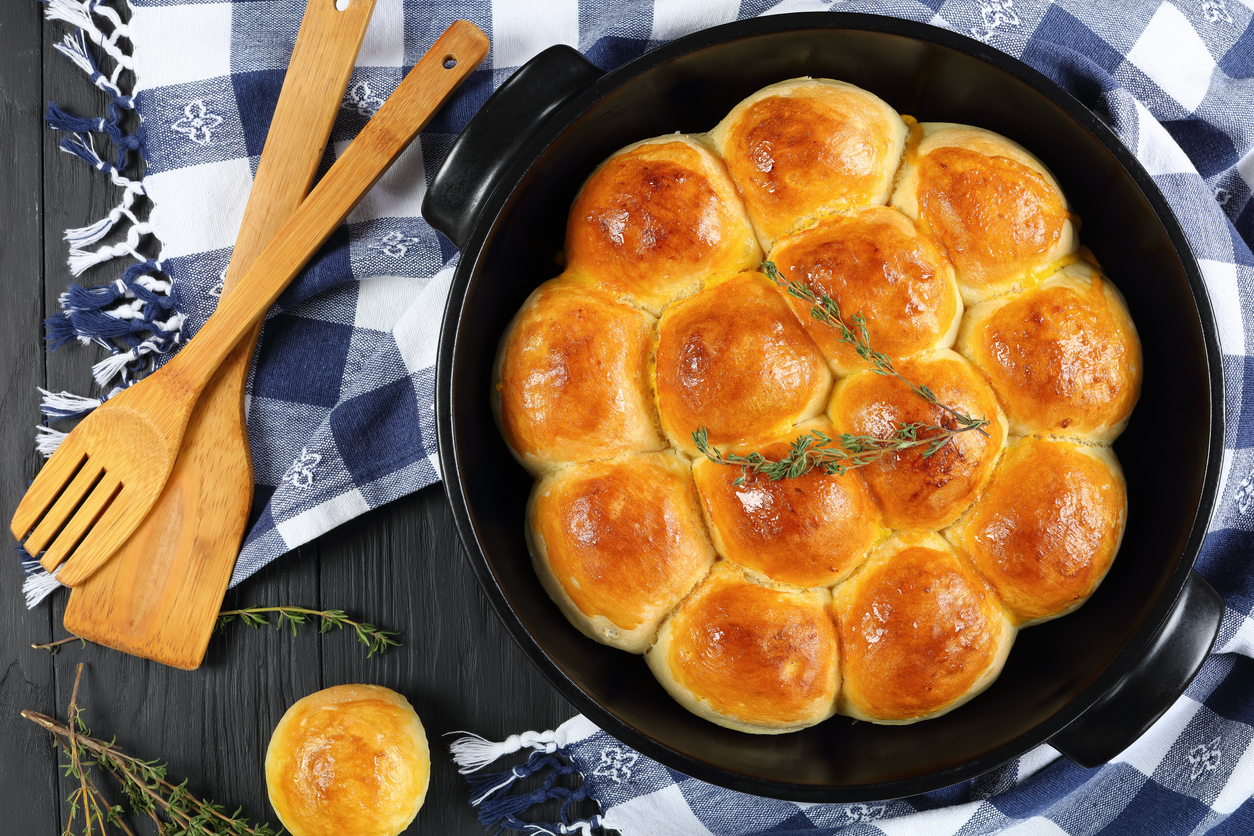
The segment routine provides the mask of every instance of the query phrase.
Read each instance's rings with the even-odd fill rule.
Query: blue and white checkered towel
[[[439,316],[456,252],[417,216],[425,184],[452,137],[511,70],[551,44],[570,43],[607,70],[658,44],[703,27],[763,13],[828,9],[889,14],[954,29],[1021,58],[1059,82],[1108,122],[1149,171],[1175,209],[1200,261],[1219,322],[1226,371],[1228,431],[1218,509],[1198,568],[1224,597],[1227,610],[1214,653],[1188,692],[1142,739],[1104,768],[1084,771],[1045,746],[980,779],[921,797],[875,804],[807,805],[742,796],[672,773],[577,717],[553,732],[460,746],[459,761],[478,768],[505,752],[536,749],[528,764],[480,785],[492,825],[515,826],[529,799],[510,796],[512,777],[533,769],[582,773],[580,790],[554,790],[601,803],[594,820],[547,825],[555,833],[614,827],[626,835],[838,832],[866,836],[1013,834],[1216,834],[1254,834],[1254,482],[1254,382],[1254,188],[1254,0],[1126,0],[1097,4],[1035,0],[783,0],[380,0],[332,140],[340,150],[449,21],[466,17],[490,35],[494,50],[485,63],[271,312],[252,372],[248,415],[261,517],[248,536],[234,580],[358,513],[437,480],[432,431],[432,367]],[[135,261],[113,285],[67,293],[69,314],[51,327],[53,339],[106,340],[121,352],[98,367],[105,386],[147,357],[175,350],[211,311],[303,10],[302,0],[131,0],[132,17],[124,23],[95,0],[48,0],[49,12],[88,34],[62,50],[117,99],[106,119],[83,119],[52,110],[50,121],[70,133],[66,146],[111,176],[119,187],[120,208],[99,223],[70,233],[72,267],[85,269],[114,255]],[[134,150],[147,155],[147,174],[136,183],[116,171]],[[87,404],[69,396],[52,396],[46,411],[59,416]],[[143,126],[134,137],[118,128],[120,111],[138,110]],[[146,260],[136,245],[149,232],[161,243],[160,259]],[[115,64],[136,70],[133,97],[119,88]],[[153,201],[148,219],[130,214],[140,193]],[[108,140],[121,155],[97,153]]]

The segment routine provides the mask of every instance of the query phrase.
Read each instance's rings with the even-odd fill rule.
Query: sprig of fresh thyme
[[[267,613],[278,613],[278,618],[275,627],[281,629],[286,623],[295,637],[298,625],[305,624],[310,616],[320,619],[319,633],[325,633],[333,629],[353,628],[359,641],[368,648],[368,657],[401,644],[396,638],[398,633],[381,629],[371,624],[351,620],[343,610],[319,610],[290,606],[258,607],[220,611],[215,630],[219,630],[238,617],[247,625],[256,628],[270,623]]]
[[[841,475],[849,470],[871,464],[889,454],[926,445],[923,457],[929,457],[936,453],[954,436],[966,432],[969,428],[947,428],[916,422],[900,425],[892,437],[885,439],[872,436],[861,436],[845,433],[831,436],[819,430],[812,430],[797,437],[790,445],[789,453],[783,459],[773,460],[756,451],[745,455],[723,452],[709,444],[706,429],[700,427],[693,435],[694,442],[701,453],[716,463],[741,466],[742,473],[733,483],[737,487],[743,485],[748,473],[759,473],[774,481],[796,478],[817,467],[832,475]]]
[[[198,798],[187,789],[187,781],[176,784],[167,779],[167,766],[155,760],[145,761],[123,753],[112,742],[94,738],[83,720],[77,697],[83,666],[79,663],[65,723],[34,711],[23,711],[20,715],[53,733],[55,744],[65,752],[69,762],[62,764],[66,776],[78,780],[78,787],[68,796],[69,815],[64,834],[70,836],[77,825],[82,836],[104,835],[108,823],[129,836],[135,835],[123,818],[125,811],[121,805],[110,804],[93,778],[93,770],[109,775],[119,784],[133,814],[148,817],[162,836],[275,836],[276,831],[267,824],[252,825],[239,809],[229,815],[224,805]]]
[[[268,613],[278,613],[276,628],[282,628],[286,623],[295,637],[298,625],[306,624],[311,617],[320,619],[318,633],[325,633],[335,628],[352,627],[359,641],[367,647],[369,657],[400,644],[396,632],[383,630],[371,624],[354,621],[341,609],[319,610],[290,606],[257,607],[224,610],[219,613],[214,630],[219,631],[237,618],[249,626],[256,628],[270,624]],[[45,644],[31,644],[32,648],[46,650],[54,654],[65,644],[76,641],[86,644],[87,640],[74,635]]]
[[[861,359],[872,364],[872,370],[877,374],[896,377],[907,385],[912,392],[927,402],[943,410],[953,417],[963,431],[973,429],[987,435],[983,428],[990,422],[983,418],[974,418],[959,410],[942,403],[928,387],[915,384],[897,371],[887,355],[871,348],[865,318],[861,313],[855,314],[849,318],[852,328],[844,321],[839,305],[833,298],[825,294],[817,295],[805,284],[797,280],[786,280],[772,261],[763,261],[762,267],[766,276],[791,295],[810,304],[811,317],[838,330],[840,341],[850,345]]]
[[[841,341],[851,346],[860,358],[869,363],[876,374],[895,377],[905,383],[914,394],[948,414],[957,425],[953,427],[916,422],[899,425],[893,435],[887,438],[843,433],[833,436],[818,430],[802,434],[791,443],[789,452],[783,459],[773,460],[756,451],[744,455],[722,452],[709,444],[707,428],[700,426],[691,436],[700,453],[716,463],[740,466],[742,472],[733,484],[742,486],[748,473],[760,473],[773,481],[796,478],[818,466],[828,474],[839,475],[851,469],[872,464],[889,454],[924,446],[923,458],[934,456],[952,437],[974,430],[987,436],[988,419],[973,417],[940,401],[929,387],[917,385],[898,372],[887,355],[871,348],[865,319],[860,313],[851,316],[847,325],[836,301],[825,294],[816,294],[803,282],[785,279],[774,263],[768,260],[762,264],[766,276],[787,293],[809,304],[811,315],[817,320],[835,329]]]

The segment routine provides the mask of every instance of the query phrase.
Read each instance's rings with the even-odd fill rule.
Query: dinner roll
[[[1140,340],[1120,293],[1090,265],[1078,261],[1021,295],[996,299],[972,308],[959,333],[958,348],[985,373],[1005,406],[1012,434],[1042,434],[1109,443],[1123,431],[1139,395],[1142,372]]]
[[[569,466],[537,482],[527,507],[527,540],[536,570],[547,592],[577,628],[597,641],[635,653],[644,652],[662,618],[709,570],[715,555],[705,530],[688,460],[669,452],[633,455],[609,461]]]
[[[1050,267],[1074,251],[1078,243],[1065,196],[1044,164],[1018,144],[998,134],[983,129],[947,123],[922,123],[907,152],[891,203],[919,223],[920,229],[938,242],[954,264],[964,301],[969,305],[1010,290],[1028,287],[1054,270]]]
[[[815,416],[822,410],[831,386],[831,374],[821,352],[795,319],[775,287],[760,273],[742,273],[725,281],[714,283],[698,294],[669,307],[660,320],[656,356],[656,392],[661,424],[673,446],[693,456],[698,452],[691,434],[700,427],[707,428],[710,444],[725,444],[770,437],[790,430],[793,424]]]
[[[925,445],[890,453],[858,470],[883,509],[885,524],[892,529],[940,528],[948,525],[972,503],[987,482],[1006,436],[1006,420],[988,383],[966,360],[951,350],[944,350],[893,364],[899,373],[917,386],[928,387],[940,403],[990,423],[981,430],[967,430],[952,437],[930,456]],[[834,388],[828,414],[836,431],[884,439],[894,438],[899,426],[915,423],[954,429],[960,426],[950,413],[924,400],[899,378],[866,370],[842,379]],[[929,437],[927,431],[920,431],[919,438]]]
[[[627,452],[659,450],[667,445],[658,430],[648,372],[654,319],[650,314],[621,304],[606,292],[560,278],[545,282],[528,298],[507,329],[496,358],[492,402],[502,433],[515,457],[533,474],[547,472],[560,462],[593,460]]]
[[[842,580],[865,559],[872,546],[885,534],[878,505],[855,470],[831,476],[818,467],[799,477],[773,481],[761,474],[743,473],[740,467],[700,458],[694,463],[693,474],[717,552],[737,563],[786,584],[801,586],[827,586]],[[830,423],[822,417],[802,424],[794,432],[758,447],[767,458],[778,460],[787,457],[791,444],[798,436],[814,431],[832,434]],[[743,484],[735,484],[743,475]]]
[[[675,293],[696,287],[704,278],[732,273],[755,266],[762,256],[748,217],[721,160],[696,138],[677,134],[645,140],[620,150],[594,171],[577,196],[568,218],[566,248],[569,270],[592,279],[610,292],[627,294],[655,314]]]
[[[769,256],[785,282],[799,281],[818,297],[828,296],[838,304],[844,321],[849,325],[856,314],[864,318],[871,348],[897,358],[952,346],[964,310],[951,264],[929,239],[919,234],[911,221],[895,209],[874,205],[847,215],[824,219],[815,226],[778,242]],[[829,360],[833,371],[840,376],[868,366],[833,326],[817,320],[811,314],[815,304],[785,292],[785,296],[795,315]]]
[[[1028,437],[1009,445],[980,500],[945,534],[960,550],[968,555],[1022,627],[1059,617],[1079,607],[1094,591],[1107,572],[1118,549],[1126,523],[1127,505],[1126,485],[1119,463],[1110,449]]]
[[[930,532],[900,533],[877,548],[863,568],[833,592],[832,610],[840,637],[842,688],[839,713],[878,723],[907,724],[945,714],[983,691],[999,675],[1016,632],[984,580],[937,534]]]
[[[381,685],[339,685],[306,696],[293,704],[281,718],[270,739],[265,761],[266,783],[269,799],[285,829],[294,836],[394,836],[407,828],[424,802],[430,775],[430,756],[423,725],[405,697]]]
[[[825,588],[800,591],[750,577],[729,561],[722,561],[684,603],[662,624],[656,644],[645,654],[646,662],[664,688],[690,711],[728,728],[751,733],[776,734],[810,726],[832,715],[839,686],[838,651],[835,630],[825,608],[831,597]]]
[[[804,225],[809,219],[866,205],[887,203],[905,143],[906,125],[896,111],[874,94],[848,83],[827,79],[799,78],[767,86],[739,103],[709,135],[743,196],[764,249],[769,249],[775,239]]]

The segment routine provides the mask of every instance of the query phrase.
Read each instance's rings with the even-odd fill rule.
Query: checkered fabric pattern
[[[1254,382],[1254,254],[1254,0],[1119,0],[1109,3],[1033,0],[784,0],[379,0],[328,154],[339,152],[450,20],[468,18],[489,34],[494,46],[488,59],[270,312],[250,379],[248,417],[256,467],[258,512],[237,566],[234,583],[288,550],[369,509],[435,481],[432,387],[435,339],[456,252],[418,216],[423,189],[452,138],[509,72],[551,44],[570,43],[606,69],[696,29],[757,14],[830,9],[894,15],[956,30],[1020,58],[1055,79],[1112,126],[1154,177],[1183,224],[1203,269],[1219,322],[1227,383],[1228,435],[1219,505],[1198,568],[1225,598],[1227,610],[1215,651],[1186,695],[1142,739],[1104,768],[1083,771],[1044,746],[980,779],[924,796],[876,804],[805,805],[737,795],[671,772],[576,717],[554,734],[602,808],[594,821],[551,825],[562,833],[608,826],[628,834],[846,833],[867,836],[917,834],[1254,834],[1254,566],[1254,388],[1247,399],[1243,385]],[[301,17],[301,0],[131,0],[132,16],[122,27],[133,48],[138,87],[123,103],[140,113],[148,168],[141,186],[154,205],[146,226],[162,243],[160,266],[174,286],[157,304],[182,328],[177,340],[151,342],[155,352],[175,349],[211,312]],[[91,34],[100,0],[47,0],[50,8]],[[70,149],[97,165],[93,151]],[[128,296],[147,300],[147,285]]]

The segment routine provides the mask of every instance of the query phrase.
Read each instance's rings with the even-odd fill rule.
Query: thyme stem
[[[82,835],[104,834],[107,822],[129,836],[135,834],[121,818],[124,809],[119,805],[110,805],[91,776],[91,766],[112,776],[122,788],[134,813],[146,815],[153,821],[159,834],[198,836],[274,836],[274,829],[264,824],[253,826],[237,811],[229,816],[222,805],[195,797],[186,788],[186,781],[175,785],[166,778],[166,765],[153,761],[144,761],[121,752],[113,744],[93,737],[83,721],[77,697],[83,666],[79,663],[65,724],[38,712],[23,710],[20,715],[51,732],[57,744],[68,754],[69,762],[63,767],[68,775],[79,779],[79,787],[69,796],[70,812],[65,834],[72,833],[80,806],[83,813]]]
[[[763,269],[768,278],[789,294],[810,304],[811,317],[838,330],[841,341],[851,346],[861,359],[872,364],[874,371],[878,374],[895,377],[905,383],[914,394],[951,415],[963,429],[976,429],[987,436],[984,428],[989,422],[983,418],[974,418],[959,410],[942,403],[928,387],[915,384],[897,371],[887,355],[871,348],[865,318],[859,313],[850,317],[851,328],[844,320],[838,303],[831,296],[815,294],[805,283],[795,280],[786,280],[772,261],[763,261]]]
[[[276,627],[281,628],[286,622],[295,636],[298,624],[306,623],[308,617],[320,618],[319,633],[325,633],[334,628],[352,627],[359,641],[367,647],[369,657],[401,643],[395,638],[398,633],[381,629],[371,624],[354,621],[341,609],[320,610],[291,606],[272,606],[268,607],[251,607],[220,612],[215,629],[220,629],[237,617],[250,626],[255,628],[270,624],[267,613],[278,613]]]
[[[224,626],[237,618],[254,628],[269,624],[268,613],[278,613],[277,628],[287,624],[295,636],[298,625],[306,623],[309,617],[320,618],[319,633],[325,633],[334,628],[352,627],[358,640],[367,647],[369,657],[395,646],[399,646],[398,633],[381,629],[371,624],[350,619],[344,611],[336,609],[322,610],[291,606],[272,606],[225,610],[218,614],[215,631],[221,630]],[[75,641],[87,644],[87,640],[74,634],[65,638],[45,644],[31,644],[32,648],[44,650],[54,653],[63,645]]]
[[[716,463],[741,466],[741,474],[733,484],[742,486],[748,473],[759,473],[774,481],[786,478],[797,478],[817,466],[829,474],[840,475],[851,469],[871,464],[888,455],[917,447],[926,447],[922,455],[926,458],[935,454],[957,435],[974,430],[987,436],[988,419],[973,417],[940,401],[929,387],[916,384],[899,373],[887,355],[871,348],[865,317],[860,314],[852,315],[846,324],[837,301],[829,296],[816,294],[803,282],[786,279],[769,259],[762,266],[767,277],[788,294],[809,304],[812,317],[837,331],[840,341],[850,345],[861,359],[869,363],[876,374],[894,377],[905,383],[915,395],[948,414],[958,426],[952,427],[916,422],[899,425],[889,438],[845,433],[832,436],[817,430],[800,435],[791,443],[788,456],[774,461],[757,451],[744,455],[722,452],[709,444],[707,428],[700,426],[691,436],[700,453]]]

